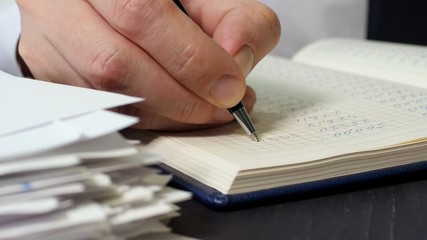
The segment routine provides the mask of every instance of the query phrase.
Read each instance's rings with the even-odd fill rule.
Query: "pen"
[[[259,142],[259,139],[256,133],[255,127],[254,126],[242,102],[240,102],[232,108],[228,108],[228,110],[234,117],[239,124],[248,135],[255,141]],[[179,0],[173,0],[176,5],[181,9],[181,11],[188,15],[185,9]]]

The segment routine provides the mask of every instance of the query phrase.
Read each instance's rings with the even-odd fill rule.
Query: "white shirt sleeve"
[[[21,29],[19,10],[15,2],[11,3],[13,4],[0,8],[0,70],[11,74],[17,76],[22,76],[21,72],[16,59],[16,48],[18,41]]]

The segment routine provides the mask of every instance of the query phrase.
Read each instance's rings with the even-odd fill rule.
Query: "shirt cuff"
[[[10,6],[5,8],[2,11],[0,8],[0,32],[2,36],[0,39],[0,70],[16,76],[22,76],[16,57],[16,49],[21,29],[21,26],[19,10],[17,5],[14,1]]]

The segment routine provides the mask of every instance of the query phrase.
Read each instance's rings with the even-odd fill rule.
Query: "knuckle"
[[[152,23],[156,16],[158,17],[157,11],[159,4],[166,1],[150,0],[127,0],[121,2],[123,3],[118,6],[115,12],[115,17],[117,26],[124,34],[129,35],[135,35],[144,30],[144,26],[148,27],[150,23]]]
[[[191,44],[188,44],[178,53],[176,59],[176,63],[172,65],[171,71],[173,75],[179,78],[180,82],[185,85],[193,85],[198,82],[201,82],[206,79],[206,75],[208,71],[201,71],[204,69],[208,69],[206,66],[206,59],[205,54],[206,55],[205,51],[201,48]]]
[[[112,47],[105,47],[107,48],[102,48],[94,53],[92,58],[90,59],[89,70],[89,77],[91,81],[95,88],[103,90],[114,91],[120,91],[125,85],[124,79],[125,79],[127,71],[127,63],[121,52],[118,48]]]

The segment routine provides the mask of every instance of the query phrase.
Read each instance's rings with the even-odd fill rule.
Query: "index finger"
[[[189,18],[170,0],[129,0],[125,1],[115,0],[110,1],[100,0],[89,0],[93,7],[120,33],[150,54],[173,78],[192,91],[207,101],[219,107],[225,108],[235,106],[243,97],[246,89],[244,77],[239,67],[227,51],[201,30],[199,26]]]
[[[227,0],[200,0],[196,1],[192,0],[181,0],[186,9],[196,23],[200,25],[204,31],[214,39],[233,56],[245,45],[251,48],[254,54],[254,65],[258,62],[275,47],[279,40],[281,33],[280,21],[274,11],[261,2],[254,0],[235,0],[231,1]]]

